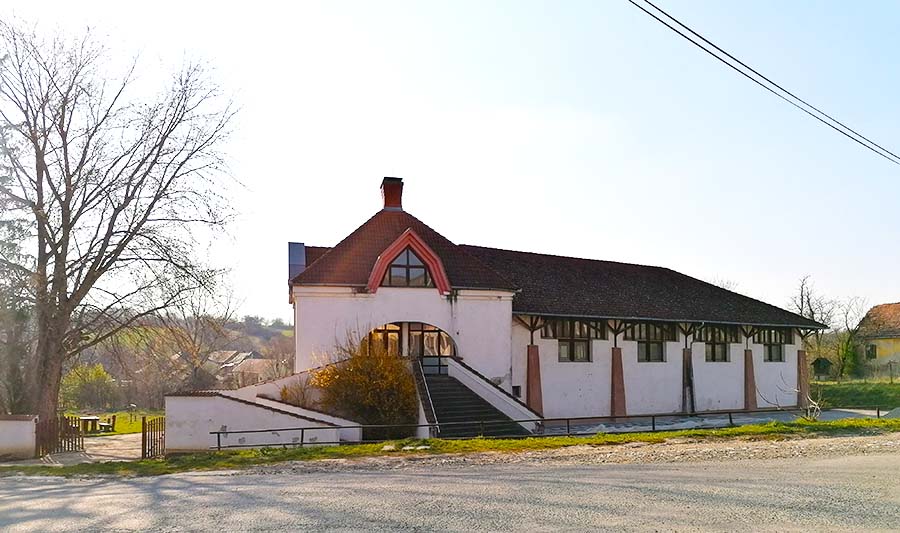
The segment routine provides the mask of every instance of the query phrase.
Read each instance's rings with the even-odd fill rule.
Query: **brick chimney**
[[[402,211],[402,199],[403,183],[402,178],[390,177],[384,177],[381,187],[382,194],[384,201],[384,209]]]

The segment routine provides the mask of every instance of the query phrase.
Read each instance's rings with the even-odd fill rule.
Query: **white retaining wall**
[[[221,396],[166,396],[166,453],[196,451],[207,451],[216,446],[218,439],[210,431],[304,428],[311,428],[303,430],[303,443],[308,444],[339,442],[338,430],[326,423],[307,420],[291,414],[280,412],[258,405],[251,405]],[[244,447],[261,447],[265,445],[292,444],[300,443],[301,431],[297,430],[288,431],[222,435],[221,440],[222,445],[240,445]]]
[[[0,458],[17,459],[24,459],[33,458],[35,453],[35,430],[38,417],[33,415],[0,415]]]

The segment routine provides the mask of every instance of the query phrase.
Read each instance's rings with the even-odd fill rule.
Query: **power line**
[[[826,117],[848,131],[842,129],[829,122],[781,94],[758,80],[681,31],[633,0],[627,0],[633,5],[702,50],[727,66],[784,101],[864,147],[869,150],[895,164],[900,165],[900,157],[863,136],[795,95],[761,74],[705,38],[647,0],[647,3],[673,21],[733,60],[795,99]],[[852,132],[852,135],[846,131]]]
[[[850,132],[874,146],[896,158],[900,159],[898,155],[872,141],[830,115],[801,98],[745,63],[692,29],[659,7],[649,0],[643,0],[648,4],[685,29],[731,59],[792,97]]]

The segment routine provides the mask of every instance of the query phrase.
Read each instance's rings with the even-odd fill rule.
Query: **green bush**
[[[417,423],[418,413],[418,398],[413,374],[408,360],[389,353],[379,342],[370,344],[365,341],[351,341],[344,346],[338,347],[336,357],[339,362],[324,367],[313,374],[310,384],[322,391],[319,403],[324,411],[367,425],[408,425]],[[406,437],[415,433],[414,427],[401,429],[367,430],[364,435],[365,439],[389,439]]]
[[[100,363],[92,365],[85,365],[79,364],[73,367],[62,379],[60,387],[60,403],[62,408],[69,409],[105,409],[115,406],[118,401],[119,393],[114,380]]]

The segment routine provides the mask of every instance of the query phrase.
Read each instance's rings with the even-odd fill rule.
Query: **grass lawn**
[[[126,411],[108,412],[91,412],[87,411],[74,413],[66,413],[67,416],[99,416],[101,421],[105,421],[115,415],[116,419],[115,431],[109,432],[90,434],[89,436],[103,436],[120,434],[137,433],[141,433],[141,416],[155,417],[164,415],[164,411],[150,410],[137,410],[133,412]]]
[[[823,407],[880,407],[883,412],[900,406],[900,380],[891,385],[888,381],[866,382],[858,381],[846,382],[825,381],[821,382],[813,382],[810,389],[811,395],[815,399],[821,391]]]
[[[749,438],[778,440],[795,436],[827,436],[877,434],[900,431],[900,419],[847,419],[833,422],[778,422],[719,429],[682,430],[652,433],[605,434],[586,437],[554,437],[515,439],[494,439],[480,438],[464,440],[412,439],[372,444],[294,448],[253,449],[203,453],[175,456],[163,459],[86,464],[61,467],[38,466],[16,467],[0,467],[0,475],[52,475],[67,476],[90,475],[119,475],[138,476],[157,475],[196,470],[234,469],[286,461],[368,457],[372,456],[413,453],[426,454],[494,452],[514,452],[557,448],[576,445],[602,446],[638,442],[659,443],[672,438],[693,438],[703,440],[715,440]],[[385,444],[393,444],[398,451],[404,446],[430,446],[428,450],[409,452],[383,450]]]

